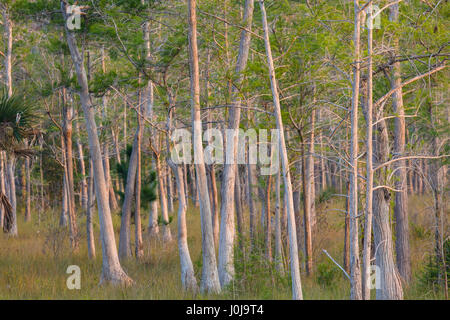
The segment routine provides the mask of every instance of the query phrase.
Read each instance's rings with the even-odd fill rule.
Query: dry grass
[[[82,240],[79,251],[74,253],[70,250],[66,232],[58,231],[57,225],[59,210],[47,211],[40,225],[35,222],[24,224],[23,215],[19,213],[19,238],[8,238],[5,234],[0,235],[0,299],[291,299],[289,275],[279,276],[275,271],[273,265],[267,263],[257,249],[252,257],[242,258],[240,251],[236,255],[236,266],[238,273],[235,283],[223,294],[216,296],[191,295],[183,292],[180,282],[179,256],[176,241],[176,218],[170,226],[175,240],[169,244],[163,244],[160,240],[144,238],[145,256],[142,261],[137,262],[133,259],[123,263],[124,270],[135,280],[135,285],[128,288],[120,288],[108,286],[99,286],[101,270],[101,248],[98,239],[98,223],[95,227],[97,258],[93,260],[88,260],[85,239],[85,218],[80,212],[78,220]],[[343,214],[330,208],[342,207],[342,203],[328,203],[318,206],[319,232],[316,236],[315,258],[316,272],[309,278],[302,272],[302,282],[305,299],[348,299],[349,293],[348,281],[320,250],[325,249],[338,261],[342,262],[343,242]],[[428,254],[433,252],[432,220],[427,207],[429,201],[425,198],[411,197],[410,209],[411,221],[413,271],[415,280]],[[201,273],[201,244],[199,210],[191,206],[188,213],[188,239],[192,258],[198,280]],[[411,286],[405,290],[405,299],[435,299],[442,298],[442,293],[424,290],[414,280]],[[66,271],[69,265],[78,265],[81,269],[81,290],[69,290],[66,285],[67,276]],[[117,241],[120,222],[120,217],[115,213],[114,218]],[[320,274],[331,277],[331,283],[325,284],[319,278]]]

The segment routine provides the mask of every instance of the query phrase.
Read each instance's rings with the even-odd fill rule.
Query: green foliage
[[[142,178],[141,189],[141,206],[146,209],[149,207],[149,204],[157,199],[156,193],[157,181],[156,172],[152,169],[149,174],[145,175],[142,171],[141,180]],[[124,186],[127,180],[127,176],[128,172],[129,164],[132,152],[132,145],[128,144],[126,149],[123,155],[125,155],[124,160],[120,163],[116,163],[115,166],[116,172]],[[122,204],[124,200],[124,193],[118,190],[114,190],[119,196]]]
[[[421,287],[436,290],[443,286],[444,282],[443,267],[442,261],[437,261],[436,256],[429,256],[428,262],[424,267],[419,276],[419,283]],[[447,238],[444,242],[444,253],[446,265],[446,269],[448,285],[450,282],[450,238]]]
[[[25,139],[34,135],[33,126],[36,122],[38,118],[34,106],[21,95],[14,94],[9,98],[6,89],[3,89],[0,93],[0,149],[8,152],[12,152],[16,153],[25,147],[21,144]]]
[[[340,271],[336,266],[331,264],[330,262],[325,262],[327,263],[321,263],[317,265],[317,269],[316,280],[319,285],[323,286],[330,287],[334,285],[337,277],[339,275]]]

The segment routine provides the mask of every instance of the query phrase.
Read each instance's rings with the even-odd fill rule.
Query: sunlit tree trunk
[[[228,129],[233,131],[233,137],[228,137],[233,142],[227,141],[226,158],[222,180],[222,186],[221,207],[220,211],[221,221],[219,247],[219,263],[218,267],[220,282],[223,287],[227,286],[234,278],[234,239],[235,235],[234,212],[234,195],[236,179],[237,163],[237,157],[239,138],[239,132],[241,99],[238,86],[243,82],[243,73],[247,64],[251,36],[249,32],[243,30],[241,34],[239,52],[236,64],[235,74],[237,79],[232,88],[233,101],[232,106],[229,110]],[[243,24],[247,29],[251,29],[253,16],[254,0],[246,0],[244,19]]]
[[[188,0],[189,44],[189,60],[191,84],[192,124],[194,151],[194,161],[195,165],[197,189],[199,194],[202,236],[202,252],[203,256],[202,277],[200,291],[207,293],[219,293],[221,290],[218,273],[215,254],[211,212],[209,196],[207,188],[206,173],[203,150],[202,139],[202,131],[200,103],[199,69],[197,39],[196,0]]]
[[[88,198],[88,188],[86,176],[86,169],[84,159],[84,152],[80,137],[80,131],[78,121],[75,121],[75,129],[77,137],[76,140],[80,165],[81,180],[80,185],[80,189],[82,201],[82,206],[85,211],[87,210]]]
[[[31,221],[31,183],[30,178],[31,180],[31,175],[30,170],[31,172],[30,164],[31,162],[29,157],[28,156],[25,160],[25,166],[26,186],[26,193],[25,214],[25,221],[27,222]]]
[[[359,0],[354,0],[354,40],[353,87],[351,116],[351,131],[350,154],[350,162],[351,166],[350,171],[349,215],[350,253],[350,279],[351,288],[350,296],[352,300],[362,300],[362,295],[361,273],[360,264],[359,250],[358,223],[358,160],[358,108],[359,102],[361,57],[360,46],[360,40],[361,20],[360,15]]]
[[[66,179],[68,209],[69,231],[71,247],[73,250],[77,250],[79,245],[78,233],[78,229],[76,221],[75,195],[74,192],[73,156],[72,135],[73,107],[67,100],[67,96],[66,89],[63,87],[62,92],[63,124],[62,126],[64,143],[64,147],[63,151],[65,152],[64,159]]]
[[[94,236],[93,223],[93,209],[95,205],[94,200],[95,195],[94,192],[94,185],[93,168],[92,161],[90,161],[89,170],[88,197],[87,201],[86,214],[86,228],[87,238],[88,256],[90,259],[94,259],[96,255]]]
[[[403,300],[403,294],[401,280],[395,263],[392,232],[391,229],[389,216],[390,200],[391,196],[389,191],[385,188],[380,188],[374,191],[373,198],[373,228],[375,255],[375,264],[379,271],[378,278],[379,286],[376,290],[376,296],[377,300]],[[374,157],[375,165],[378,165],[388,160],[389,151],[388,140],[388,134],[386,124],[383,119],[376,126]],[[375,178],[376,184],[384,184],[386,173],[386,167],[375,171]]]
[[[365,112],[366,124],[366,193],[365,216],[364,242],[363,257],[362,288],[363,299],[370,300],[370,287],[369,282],[370,276],[371,254],[372,237],[373,197],[373,181],[374,177],[373,164],[373,86],[373,38],[372,3],[370,3],[368,7],[369,16],[368,17],[369,24],[368,31],[368,56],[367,87],[367,100]]]
[[[409,233],[408,210],[407,206],[408,202],[408,194],[406,177],[407,171],[405,159],[394,162],[395,180],[395,189],[403,191],[395,193],[395,204],[394,208],[396,239],[395,245],[397,266],[402,279],[408,284],[411,277],[411,263],[409,237]],[[393,73],[391,79],[391,88],[400,87],[393,95],[393,111],[396,115],[394,127],[394,157],[400,157],[404,156],[405,150],[405,124],[403,100],[403,92],[400,86],[402,82],[401,75],[401,70],[400,61],[393,64]],[[394,22],[398,22],[399,7],[399,3],[390,6],[390,12],[389,19]],[[393,33],[394,56],[400,55],[399,40],[397,34]]]
[[[73,33],[65,27],[67,41],[77,76],[78,82],[80,86],[79,95],[86,122],[86,128],[88,135],[90,154],[93,164],[94,178],[100,225],[100,234],[102,246],[102,258],[103,256],[101,283],[124,284],[130,284],[132,281],[123,270],[119,261],[115,239],[108,194],[104,174],[100,145],[97,133],[97,128],[95,120],[94,109],[90,99],[87,78],[82,58],[78,50],[75,37]],[[65,1],[61,1],[61,10],[65,21],[67,19],[66,12],[66,5]]]
[[[262,15],[262,21],[264,32],[264,38],[272,92],[274,107],[274,113],[276,120],[276,124],[279,134],[279,148],[283,172],[283,176],[285,188],[287,214],[289,235],[290,258],[291,266],[292,289],[293,299],[298,300],[303,300],[299,267],[299,262],[296,231],[291,180],[289,170],[289,165],[284,134],[284,129],[281,114],[280,102],[273,61],[269,37],[269,32],[264,1],[260,0],[259,2]]]

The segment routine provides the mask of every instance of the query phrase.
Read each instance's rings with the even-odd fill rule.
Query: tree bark
[[[93,163],[94,177],[100,225],[100,231],[102,246],[102,255],[103,257],[101,283],[108,282],[114,284],[131,284],[132,280],[126,274],[123,270],[120,264],[117,252],[110,208],[109,205],[108,192],[105,181],[100,144],[98,138],[93,106],[90,99],[87,77],[82,58],[78,50],[74,34],[68,30],[66,25],[65,29],[68,45],[75,68],[77,76],[78,82],[81,88],[79,92],[82,107],[84,112],[89,142],[90,154]],[[66,5],[65,1],[61,1],[61,10],[64,20],[66,20]]]
[[[226,137],[233,140],[227,142],[227,146],[225,155],[226,159],[224,167],[222,182],[222,190],[220,214],[221,220],[219,248],[219,263],[218,267],[220,282],[222,287],[226,287],[234,278],[234,239],[235,235],[234,212],[234,195],[237,166],[237,157],[239,138],[240,110],[241,100],[238,88],[242,82],[244,77],[242,74],[246,67],[248,58],[251,36],[249,32],[244,30],[241,32],[239,52],[235,70],[236,82],[232,87],[232,93],[233,99],[232,106],[229,110],[228,129],[233,131],[233,137]],[[251,29],[253,16],[254,0],[246,0],[244,18],[243,24],[246,28]]]
[[[396,180],[395,185],[395,189],[403,191],[395,193],[395,200],[394,213],[396,224],[396,259],[399,272],[405,283],[409,283],[411,278],[411,260],[410,255],[409,232],[408,210],[407,206],[408,202],[408,194],[406,176],[407,172],[405,159],[394,162],[394,168]],[[405,148],[405,124],[403,100],[403,94],[401,86],[402,82],[400,61],[393,64],[393,73],[391,79],[391,89],[399,88],[393,95],[393,111],[396,115],[394,126],[394,157],[400,157],[404,156]],[[390,6],[390,12],[389,19],[394,22],[398,22],[399,7],[399,3]],[[399,40],[394,32],[393,44],[395,57],[399,54]]]
[[[215,254],[209,194],[207,188],[206,173],[203,150],[202,139],[202,131],[200,104],[199,67],[198,57],[197,34],[196,0],[188,0],[188,14],[189,30],[188,34],[189,42],[189,60],[191,84],[192,124],[194,151],[194,160],[195,166],[197,187],[200,203],[201,224],[202,234],[202,247],[203,257],[202,278],[200,290],[206,293],[218,293],[222,290],[219,280]],[[222,217],[223,222],[225,217]]]
[[[279,134],[279,148],[282,164],[286,198],[286,203],[288,223],[291,270],[292,286],[293,300],[302,300],[303,298],[300,275],[296,230],[291,180],[289,170],[289,165],[284,134],[283,122],[282,122],[279,96],[276,79],[269,37],[269,32],[264,1],[260,0],[259,2],[262,15],[262,21],[264,32],[264,38],[269,74],[271,85],[276,123]]]
[[[352,300],[362,300],[362,289],[359,250],[358,223],[358,164],[357,160],[358,154],[358,111],[360,84],[360,63],[361,58],[360,47],[360,38],[361,20],[360,15],[359,0],[354,0],[354,13],[355,17],[354,26],[354,59],[353,74],[354,72],[351,116],[351,132],[350,155],[351,170],[350,175],[349,213],[350,233],[350,266],[351,288],[350,296]]]
[[[94,185],[93,166],[92,161],[90,161],[89,172],[88,196],[87,202],[86,215],[86,229],[87,237],[88,255],[89,259],[94,259],[96,255],[94,236],[93,223],[93,208],[95,205],[94,200],[95,202],[94,196],[95,198],[94,191]]]
[[[403,295],[402,286],[399,274],[394,261],[394,254],[392,234],[389,218],[390,193],[386,188],[381,188],[374,191],[373,208],[373,226],[374,242],[376,266],[379,272],[375,275],[379,278],[379,286],[376,290],[376,300],[403,300]],[[384,120],[376,125],[377,132],[375,138],[374,157],[377,165],[388,160],[388,134],[386,125]],[[385,178],[387,168],[377,169],[375,175],[377,183],[382,184]]]

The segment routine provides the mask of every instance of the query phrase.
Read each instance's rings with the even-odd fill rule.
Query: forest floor
[[[71,253],[66,228],[58,228],[59,209],[48,210],[43,216],[40,224],[37,223],[37,216],[33,216],[33,222],[25,223],[23,217],[23,208],[18,209],[19,234],[18,238],[8,238],[5,234],[0,234],[0,299],[210,299],[291,299],[290,274],[281,275],[276,272],[274,266],[268,263],[263,254],[255,250],[251,257],[242,258],[242,252],[236,252],[236,281],[222,295],[194,296],[184,293],[181,288],[179,258],[176,237],[176,215],[170,225],[174,241],[164,245],[160,240],[144,237],[145,256],[139,263],[133,259],[122,263],[129,276],[135,280],[135,285],[127,288],[99,286],[101,270],[101,247],[99,242],[98,218],[95,219],[95,230],[97,257],[93,260],[88,259],[86,244],[85,218],[82,213],[77,214],[80,233],[80,248],[76,253]],[[315,235],[315,272],[308,278],[301,267],[302,285],[305,299],[349,299],[349,283],[343,274],[321,250],[326,249],[341,265],[343,259],[344,217],[342,213],[331,208],[342,208],[342,203],[328,200],[317,205],[319,233]],[[411,196],[409,203],[413,278],[411,285],[405,289],[405,299],[443,299],[442,290],[434,290],[421,284],[420,276],[425,265],[433,251],[433,217],[430,210],[431,202],[427,196]],[[189,247],[197,278],[201,276],[201,239],[199,210],[191,205],[187,214],[188,237]],[[78,265],[81,271],[81,289],[69,290],[66,285],[66,281],[69,276],[66,272],[69,265]],[[115,213],[113,218],[118,240],[120,221],[119,213]],[[149,216],[144,216],[144,225]]]

